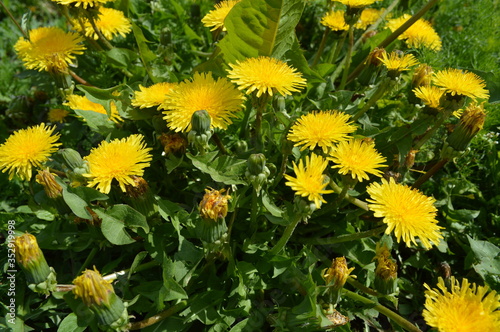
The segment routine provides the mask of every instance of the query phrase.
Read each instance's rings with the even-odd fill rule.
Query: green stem
[[[361,208],[366,211],[369,211],[367,203],[358,199],[355,198],[347,194],[345,194],[345,198],[344,199],[357,206]],[[342,188],[340,188],[332,179],[329,184],[336,193],[340,193],[342,192]]]
[[[263,142],[261,129],[262,125],[263,113],[267,105],[267,102],[270,96],[266,93],[261,96],[262,97],[257,97],[257,110],[255,124],[255,138],[256,150],[257,152],[261,152],[263,148]]]
[[[80,275],[83,270],[88,266],[97,253],[99,249],[97,248],[99,247],[93,247],[91,251],[82,265],[77,273],[77,275]]]
[[[113,46],[102,33],[98,27],[97,26],[94,19],[93,15],[89,14],[88,13],[87,17],[93,29],[96,33],[103,44],[110,50],[111,50],[114,48]]]
[[[448,159],[442,159],[438,162],[422,176],[419,178],[417,180],[412,186],[414,188],[418,188],[435,174],[450,160]]]
[[[378,304],[378,303],[358,294],[343,288],[343,294],[357,301],[370,305],[374,309],[383,314],[392,320],[400,326],[407,331],[416,332],[421,332],[421,330],[416,326],[398,314],[389,309],[382,305]]]
[[[431,0],[407,21],[392,33],[377,46],[379,48],[384,48],[394,41],[398,37],[404,32],[419,19],[433,6],[439,1],[437,0]],[[361,62],[349,76],[347,80],[348,84],[350,82],[359,75],[361,71],[366,67],[366,59]]]
[[[294,231],[296,227],[302,219],[300,216],[295,216],[295,219],[291,221],[291,222],[286,228],[277,244],[270,250],[270,254],[275,255],[276,255],[281,252],[281,251],[286,245]]]
[[[352,234],[346,234],[334,237],[326,238],[321,238],[305,239],[299,242],[304,244],[319,245],[328,245],[359,240],[365,238],[375,236],[385,231],[385,229],[388,227],[385,225],[368,231],[360,232]]]
[[[352,122],[356,121],[370,109],[386,92],[391,85],[392,80],[390,78],[386,77],[381,82],[379,86],[375,92],[361,110],[359,110],[352,118]]]
[[[136,273],[159,265],[160,264],[156,261],[150,261],[150,262],[139,265],[134,271],[134,273]],[[110,281],[117,279],[119,276],[124,275],[128,272],[130,271],[130,269],[126,269],[121,271],[110,274],[103,277],[103,279]]]
[[[348,31],[344,31],[339,39],[336,44],[334,49],[330,52],[329,57],[327,61],[327,63],[333,63],[338,57],[343,47]]]
[[[223,143],[220,139],[218,135],[214,132],[211,138],[215,143],[221,153],[225,155],[228,155],[228,153]]]
[[[29,40],[29,37],[19,24],[10,11],[1,0],[0,0],[0,4],[8,15],[11,20],[16,26],[22,34],[25,39]]]
[[[252,203],[251,207],[250,226],[250,234],[253,234],[257,229],[257,222],[258,204],[257,199],[258,199],[257,195],[257,191],[253,187],[252,190]]]
[[[324,33],[321,41],[319,47],[318,51],[315,56],[312,66],[314,66],[318,63],[321,56],[324,50],[326,43],[326,41],[330,31],[331,30],[327,27]]]
[[[94,87],[93,85],[89,83],[85,80],[72,71],[70,70],[69,69],[69,74],[78,82],[83,85],[87,86]]]
[[[184,300],[165,310],[153,316],[138,322],[134,322],[129,325],[129,330],[137,330],[142,329],[157,323],[163,320],[184,309],[188,306],[188,301]]]
[[[346,86],[349,69],[351,62],[352,58],[352,54],[354,43],[354,25],[349,26],[349,33],[348,31],[349,38],[348,47],[345,64],[344,70],[339,88],[339,90],[343,90]]]
[[[452,113],[452,111],[445,111],[441,113],[440,112],[440,116],[431,128],[424,135],[424,136],[419,139],[415,144],[412,149],[415,150],[419,150],[435,133],[438,129],[449,117]]]

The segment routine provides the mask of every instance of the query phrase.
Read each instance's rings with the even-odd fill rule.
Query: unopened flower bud
[[[63,148],[65,149],[61,149],[57,152],[63,157],[64,162],[71,170],[75,171],[75,169],[82,168],[84,167],[84,162],[80,154],[75,150],[68,148]]]
[[[36,176],[36,182],[40,184],[44,187],[45,192],[47,196],[53,199],[62,196],[62,191],[63,189],[60,184],[56,182],[55,176],[47,170],[39,170],[37,175]]]
[[[196,226],[197,235],[203,240],[207,242],[214,242],[222,237],[223,234],[228,230],[225,222],[225,218],[228,212],[228,200],[231,198],[228,194],[224,195],[225,190],[205,189],[206,192],[202,200],[199,205],[199,208],[201,219]]]
[[[74,287],[73,292],[77,298],[81,298],[84,304],[88,306],[93,311],[97,318],[97,321],[101,329],[108,331],[128,331],[128,313],[125,305],[121,299],[116,295],[110,281],[106,281],[94,267],[94,270],[88,270],[83,271],[82,275],[73,280]]]
[[[348,268],[347,263],[345,257],[338,257],[332,260],[331,268],[323,270],[322,276],[325,281],[326,285],[329,289],[329,293],[333,304],[337,303],[340,299],[340,292],[347,280],[350,274],[355,268]]]
[[[140,198],[145,196],[149,189],[149,186],[147,182],[144,178],[137,176],[131,176],[132,179],[134,183],[134,185],[126,184],[125,189],[126,187],[126,192],[130,197],[135,198]]]
[[[394,294],[397,290],[397,266],[396,262],[392,258],[389,249],[385,245],[381,246],[377,243],[376,254],[373,260],[376,260],[376,265],[374,286],[377,291],[383,294]]]
[[[467,147],[472,139],[483,127],[485,121],[486,115],[485,111],[482,105],[483,104],[479,105],[475,103],[471,103],[464,111],[460,119],[460,121],[451,134],[447,137],[447,143],[456,151],[464,151]]]
[[[57,281],[55,272],[53,268],[49,267],[42,252],[37,243],[36,237],[27,233],[14,239],[16,261],[24,272],[28,282],[28,287],[34,291],[39,293],[48,294],[55,289]]]
[[[201,110],[194,112],[192,116],[191,121],[192,130],[196,131],[198,133],[204,133],[208,131],[210,131],[211,125],[211,118],[209,114],[206,110]]]
[[[247,161],[248,170],[244,173],[247,179],[253,186],[258,193],[267,179],[271,173],[266,165],[266,159],[263,154],[259,153],[260,154],[252,154]]]
[[[385,53],[386,55],[386,50],[383,48],[375,48],[375,49],[371,51],[366,61],[366,65],[367,64],[375,66],[378,66],[383,62],[379,59],[382,58]]]

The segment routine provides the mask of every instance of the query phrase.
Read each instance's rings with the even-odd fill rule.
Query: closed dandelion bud
[[[205,110],[200,110],[195,112],[194,112],[191,119],[192,130],[196,131],[198,133],[204,133],[208,131],[209,133],[211,126],[211,119],[209,113]]]
[[[196,233],[201,239],[207,242],[214,242],[220,239],[227,230],[227,226],[225,222],[225,218],[228,212],[228,201],[231,197],[227,194],[223,195],[226,190],[205,189],[206,192],[202,200],[199,205],[200,219],[196,226]]]
[[[374,284],[377,291],[383,294],[394,294],[397,290],[397,265],[393,259],[389,257],[387,258],[381,258],[383,257],[377,259],[375,274],[375,280]]]
[[[456,151],[464,151],[467,147],[472,139],[483,127],[485,121],[486,115],[483,105],[479,105],[475,103],[473,103],[464,110],[459,123],[448,137],[446,142]]]
[[[431,66],[430,66],[426,64],[420,64],[415,70],[412,79],[412,85],[414,88],[422,86],[429,86],[431,85],[432,77],[434,72]]]
[[[338,257],[334,259],[333,258],[331,267],[322,271],[322,276],[325,281],[327,287],[330,295],[331,303],[333,304],[337,303],[340,299],[340,292],[354,268],[348,268],[347,263],[345,257]]]
[[[185,153],[188,143],[186,139],[178,133],[170,134],[163,133],[158,139],[162,145],[164,149],[165,154],[181,154]]]
[[[411,169],[411,167],[413,167],[415,160],[416,152],[417,154],[418,150],[410,149],[410,150],[407,155],[405,159],[404,165],[407,169]]]
[[[35,236],[27,233],[14,239],[16,261],[24,272],[26,276],[29,288],[36,292],[48,295],[52,291],[54,291],[57,283],[55,271],[50,267],[48,265],[44,257],[43,253],[39,247]]]
[[[37,175],[36,176],[36,182],[40,184],[44,187],[45,192],[47,196],[53,199],[62,196],[62,190],[63,190],[60,184],[56,182],[55,176],[51,173],[47,170],[39,170]]]
[[[237,154],[243,154],[247,152],[248,150],[248,143],[245,141],[241,140],[237,142],[236,142],[235,146],[235,150]]]
[[[247,179],[254,187],[257,192],[259,192],[263,185],[266,181],[270,174],[270,172],[266,164],[266,160],[265,156],[261,153],[257,154],[252,154],[247,161],[248,170],[245,173]]]
[[[60,149],[58,152],[62,157],[65,163],[71,170],[75,171],[76,169],[80,169],[84,167],[84,162],[80,154],[75,150],[68,148],[63,148],[65,149]]]
[[[97,318],[97,321],[101,329],[107,331],[128,331],[128,313],[125,305],[121,299],[116,295],[110,281],[106,281],[94,267],[94,270],[86,270],[78,277],[73,280],[75,287],[73,290],[75,297],[79,298],[93,311]]]
[[[133,185],[128,184],[125,186],[126,192],[130,197],[135,198],[140,198],[145,196],[149,189],[148,183],[147,182],[144,178],[137,176],[131,176],[132,180],[135,184]]]

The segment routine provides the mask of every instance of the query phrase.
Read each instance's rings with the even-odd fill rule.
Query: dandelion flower
[[[441,40],[439,36],[428,21],[424,19],[419,19],[397,38],[401,40],[404,40],[409,47],[414,48],[420,48],[424,47],[436,51],[441,50],[442,46]],[[389,20],[386,26],[393,32],[403,25],[406,21],[410,19],[412,15],[404,14],[403,16],[395,19]]]
[[[385,9],[377,10],[379,9],[369,8],[365,8],[361,13],[360,17],[358,21],[354,26],[355,28],[365,30],[369,26],[376,22],[381,16],[384,13]]]
[[[344,11],[329,11],[321,20],[321,24],[329,28],[333,31],[344,31],[349,29],[349,27],[346,23],[344,16]]]
[[[81,5],[85,10],[87,7],[91,7],[98,6],[105,3],[111,1],[115,1],[113,0],[53,0],[51,1],[56,2],[59,4],[68,6],[73,5],[76,7],[80,7]]]
[[[224,0],[215,5],[215,9],[211,11],[203,17],[202,22],[205,27],[211,27],[211,31],[218,30],[216,29],[222,28],[222,31],[226,31],[226,27],[224,25],[224,21],[227,16],[231,10],[237,3],[242,0]]]
[[[434,109],[441,109],[440,105],[440,101],[443,94],[443,90],[437,87],[433,86],[426,86],[424,85],[417,88],[413,89],[416,97],[418,98],[427,106]]]
[[[435,328],[441,332],[464,332],[487,331],[500,331],[500,296],[493,290],[490,291],[488,286],[478,286],[474,283],[470,284],[468,280],[464,278],[460,286],[460,282],[453,277],[450,278],[450,287],[448,288],[443,279],[439,277],[437,288],[431,289],[426,283],[424,285],[426,289],[425,294],[426,299],[425,304],[425,308],[422,314],[427,324]]]
[[[414,66],[418,64],[418,60],[411,54],[400,54],[400,52],[396,52],[394,51],[389,54],[383,53],[381,57],[378,58],[385,66],[390,72],[393,71],[397,72],[408,71]]]
[[[339,173],[345,175],[350,174],[353,179],[357,179],[360,183],[364,179],[369,180],[368,173],[381,177],[382,171],[377,168],[379,168],[388,166],[384,164],[387,160],[376,150],[373,142],[366,142],[361,139],[353,139],[345,141],[339,142],[332,150],[328,159],[336,163],[332,168],[339,168]]]
[[[32,171],[34,167],[41,168],[43,164],[48,160],[51,154],[58,150],[58,146],[62,143],[56,143],[60,135],[59,134],[51,135],[56,127],[49,127],[42,123],[40,125],[19,130],[9,136],[5,142],[0,147],[0,169],[4,172],[9,171],[9,181],[16,175],[23,180],[30,180],[32,175]]]
[[[436,245],[439,243],[442,236],[440,232],[441,227],[437,225],[436,215],[437,211],[433,204],[436,201],[431,197],[426,196],[416,189],[413,189],[405,185],[397,184],[392,177],[389,182],[383,178],[381,183],[373,183],[366,189],[371,198],[366,200],[370,203],[368,206],[370,210],[374,211],[374,216],[383,218],[383,222],[387,224],[386,234],[390,234],[393,230],[398,242],[402,239],[409,247],[412,243],[416,244],[416,237],[418,237],[425,248],[428,249],[432,248],[431,241]]]
[[[232,123],[231,118],[235,117],[237,112],[241,110],[243,106],[244,96],[230,81],[225,78],[213,79],[211,72],[207,73],[195,73],[192,79],[179,83],[166,94],[165,101],[159,107],[164,110],[164,118],[168,123],[169,128],[177,132],[191,130],[191,119],[193,114],[197,111],[206,110],[210,116],[212,128],[226,129]]]
[[[47,117],[49,122],[54,123],[61,123],[65,122],[66,117],[70,114],[69,113],[67,110],[63,109],[52,109],[48,111]]]
[[[144,108],[155,107],[161,105],[165,100],[166,95],[176,83],[171,83],[161,82],[153,85],[147,88],[141,85],[139,86],[140,90],[135,92],[135,96],[132,100],[132,105],[136,107]]]
[[[66,33],[62,29],[55,27],[40,27],[29,32],[29,41],[22,37],[15,43],[14,48],[24,63],[25,68],[43,71],[67,73],[69,64],[73,64],[75,59],[75,55],[82,54],[85,47],[80,44],[84,39],[76,33],[70,32]]]
[[[241,62],[237,61],[237,64],[228,64],[232,69],[227,71],[231,74],[227,76],[238,85],[240,90],[247,89],[247,95],[257,90],[257,98],[266,93],[272,96],[276,91],[284,96],[293,94],[291,92],[296,92],[306,86],[306,79],[303,78],[301,73],[297,72],[296,69],[288,66],[285,62],[269,57],[262,56],[257,58],[249,58]]]
[[[126,191],[125,185],[138,186],[133,177],[142,176],[144,172],[144,168],[148,167],[152,158],[149,152],[152,148],[147,148],[142,135],[136,134],[125,138],[112,140],[111,142],[102,141],[97,148],[93,148],[88,156],[84,158],[88,163],[89,167],[89,173],[83,175],[91,179],[88,184],[89,187],[95,187],[100,191],[105,194],[110,192],[112,180],[116,178],[122,191]]]
[[[295,146],[302,146],[301,150],[308,148],[313,149],[317,146],[321,147],[323,152],[327,153],[329,148],[333,147],[335,143],[347,139],[348,135],[357,129],[349,120],[350,116],[342,112],[333,110],[331,111],[324,111],[314,112],[301,116],[291,128],[287,137],[290,141],[295,142]]]
[[[72,95],[67,96],[68,102],[64,103],[64,105],[69,107],[74,110],[92,111],[98,113],[107,115],[106,109],[100,104],[90,101],[86,96]],[[110,104],[111,114],[109,117],[109,119],[116,123],[123,121],[119,114],[115,104],[112,101]]]
[[[433,81],[434,85],[441,87],[446,93],[450,93],[452,96],[459,95],[466,96],[475,99],[489,99],[489,94],[486,88],[486,84],[483,79],[474,73],[457,69],[445,69],[434,74]]]
[[[125,17],[124,12],[117,10],[111,8],[99,7],[99,11],[95,24],[104,37],[109,40],[113,39],[115,36],[120,35],[124,38],[131,30],[131,24],[129,19]],[[90,37],[97,40],[99,37],[89,21],[85,19],[84,26],[84,32],[85,36]],[[75,29],[80,29],[80,24],[75,24]]]
[[[288,182],[284,183],[296,192],[295,194],[303,197],[307,197],[310,201],[314,201],[317,208],[320,208],[321,202],[326,203],[326,202],[321,195],[331,193],[334,191],[325,189],[328,183],[327,176],[323,174],[323,173],[329,163],[322,157],[315,154],[310,155],[312,156],[306,156],[305,165],[301,159],[298,166],[293,161],[293,167],[296,177],[296,178],[286,174],[284,175]]]
[[[368,6],[380,0],[334,0],[341,3],[349,7],[354,8],[360,8]]]

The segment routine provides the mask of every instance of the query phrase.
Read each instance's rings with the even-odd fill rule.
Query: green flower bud
[[[27,233],[14,239],[16,261],[19,265],[25,274],[28,282],[28,287],[34,291],[48,295],[50,292],[55,290],[57,284],[55,271],[50,267],[48,265],[42,252],[37,243],[36,237]]]
[[[62,156],[63,159],[65,164],[73,171],[78,168],[82,168],[84,163],[83,159],[77,151],[69,148],[59,149],[58,154]]]
[[[195,131],[200,134],[208,132],[210,132],[211,126],[211,118],[209,114],[206,110],[200,110],[193,113],[191,120],[192,131]]]
[[[473,138],[483,127],[486,118],[486,114],[482,105],[478,105],[475,103],[473,103],[464,110],[459,123],[448,137],[447,142],[454,150],[459,151],[464,151],[467,147]]]

